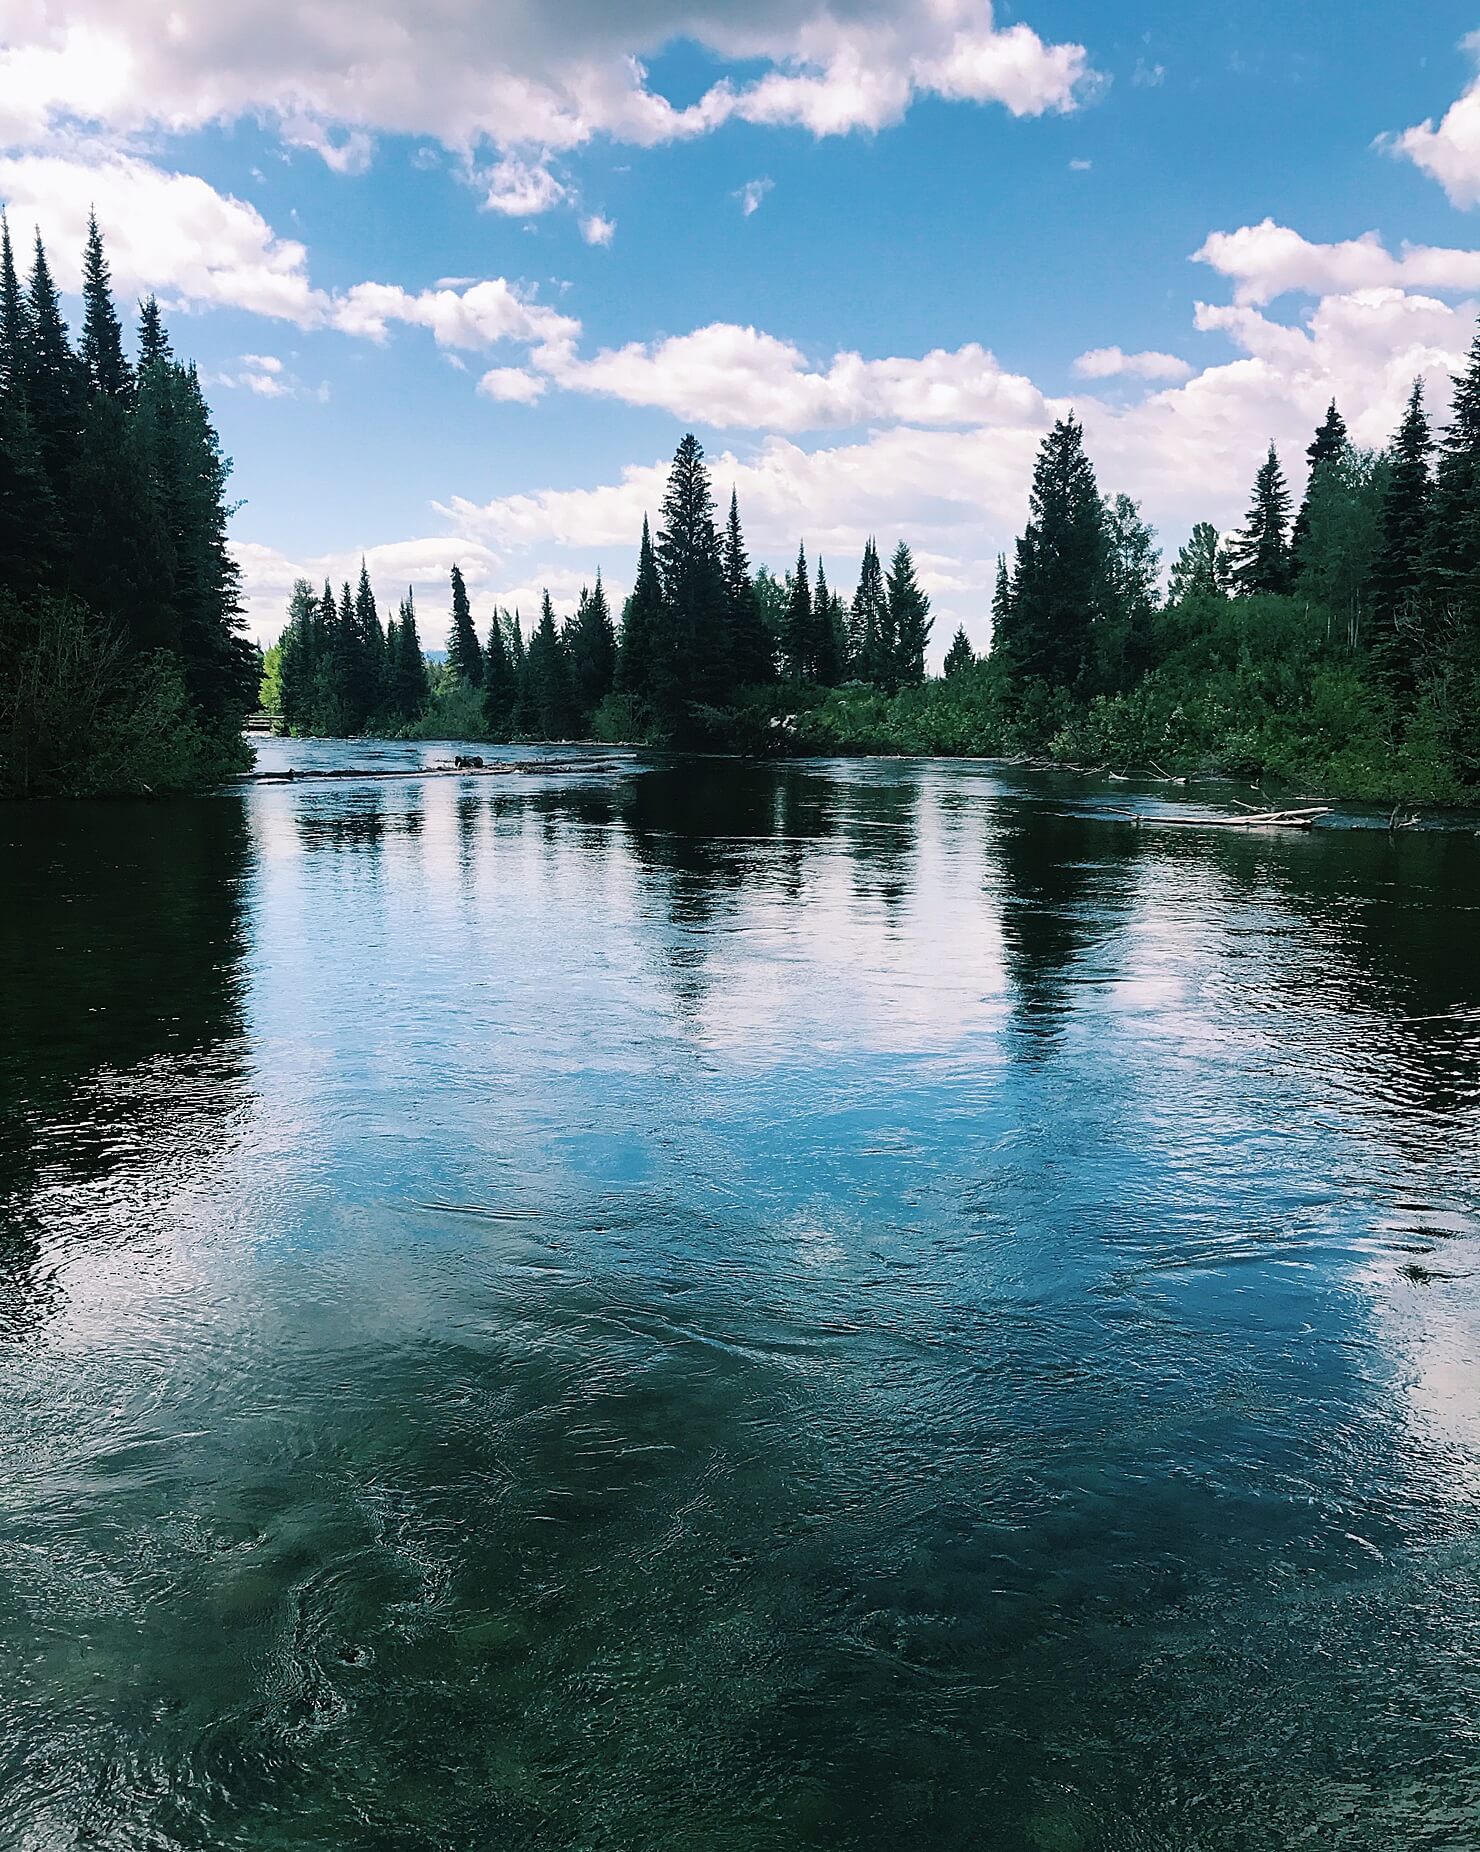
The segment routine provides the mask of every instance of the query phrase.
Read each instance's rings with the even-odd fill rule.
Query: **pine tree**
[[[1317,473],[1323,463],[1336,457],[1348,444],[1347,429],[1333,398],[1325,416],[1306,452],[1308,467],[1306,490],[1292,530],[1290,548],[1292,574],[1298,572],[1302,565],[1302,550],[1309,530],[1311,494],[1315,485]]]
[[[739,515],[737,494],[733,491],[722,549],[722,568],[727,618],[736,684],[743,686],[765,684],[775,681],[774,643],[765,623],[752,579]]]
[[[577,724],[581,732],[588,732],[597,709],[612,690],[616,663],[615,632],[599,570],[593,592],[582,586],[576,613],[566,627],[563,638],[569,668],[571,691]]]
[[[112,299],[110,275],[95,215],[90,212],[83,268],[84,316],[80,359],[90,392],[126,403],[132,398],[133,378],[123,350],[122,327]]]
[[[140,306],[140,319],[138,336],[140,372],[155,366],[168,364],[174,357],[155,297],[151,293]]]
[[[317,651],[316,598],[311,584],[301,579],[295,582],[282,635],[279,671],[281,720],[290,735],[311,732],[314,726],[318,668]]]
[[[1092,468],[1084,451],[1082,426],[1071,416],[1057,421],[1039,448],[1030,495],[1030,521],[1017,545],[1010,609],[1000,618],[993,639],[993,654],[1018,675],[1039,677],[1052,686],[1073,687],[1078,683],[1090,659],[1092,634],[1104,600],[1104,540],[1102,507]]]
[[[813,649],[814,617],[804,545],[799,546],[796,568],[789,581],[789,596],[784,643],[788,674],[799,683],[814,679],[815,665]]]
[[[997,639],[1005,627],[1010,626],[1012,605],[1012,587],[1005,554],[998,554],[991,609],[993,618],[992,648],[996,647]]]
[[[1440,446],[1430,501],[1422,587],[1430,621],[1441,631],[1457,635],[1470,628],[1480,610],[1480,336],[1472,344],[1465,372],[1455,378],[1451,420]]]
[[[61,515],[32,435],[23,396],[0,395],[0,586],[21,597],[55,582],[65,555]]]
[[[1276,450],[1272,442],[1265,461],[1258,472],[1247,520],[1230,550],[1233,583],[1237,592],[1246,595],[1287,593],[1291,585],[1291,560],[1286,528],[1289,516],[1290,499]]]
[[[1378,647],[1391,680],[1406,693],[1413,690],[1425,645],[1421,591],[1431,492],[1429,461],[1433,446],[1423,403],[1422,381],[1416,379],[1390,454],[1389,472],[1383,504],[1381,537],[1372,570],[1371,599]]]
[[[918,685],[925,680],[925,656],[932,627],[929,600],[917,583],[910,548],[901,539],[896,548],[887,577],[888,607],[895,648],[895,684],[899,686]]]
[[[454,564],[451,569],[452,612],[447,647],[447,666],[469,687],[481,687],[483,678],[482,652],[474,625],[463,576],[458,566]]]
[[[714,519],[714,503],[702,447],[693,433],[686,434],[676,450],[665,493],[655,550],[663,594],[665,616],[659,653],[660,672],[654,698],[658,715],[669,732],[681,731],[687,723],[689,706],[693,701],[717,706],[728,699],[733,682],[720,547]]]
[[[1151,667],[1153,652],[1153,625],[1157,606],[1160,560],[1153,530],[1143,521],[1138,503],[1124,494],[1106,498],[1104,510],[1106,597],[1102,623],[1097,638],[1097,674],[1102,692],[1117,693],[1133,687]]]
[[[865,545],[858,586],[852,602],[851,639],[856,655],[856,671],[863,679],[881,687],[892,687],[895,665],[894,639],[884,577],[875,541],[871,536]]]
[[[975,655],[963,626],[958,626],[944,660],[943,671],[947,679],[961,674],[975,663]]]
[[[485,726],[490,737],[501,740],[510,738],[514,731],[519,695],[519,678],[506,634],[507,616],[495,610],[483,658],[484,669],[483,692]]]
[[[387,704],[391,677],[388,660],[387,640],[379,619],[378,609],[369,578],[366,562],[363,557],[355,597],[354,610],[364,658],[365,699],[367,715],[378,714]]]

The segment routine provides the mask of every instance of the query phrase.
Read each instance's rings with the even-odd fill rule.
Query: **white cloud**
[[[478,183],[485,188],[484,204],[489,210],[511,217],[534,217],[567,198],[567,190],[543,162],[530,163],[510,156],[498,162],[491,168],[474,176]]]
[[[647,0],[638,8],[595,0],[448,0],[432,10],[405,0],[258,0],[248,34],[230,6],[180,8],[177,0],[29,0],[7,20],[0,66],[0,140],[34,148],[61,125],[84,125],[114,134],[193,128],[260,115],[276,118],[287,140],[313,148],[346,172],[363,167],[377,132],[423,136],[467,155],[484,144],[515,155],[579,147],[599,135],[644,146],[708,132],[728,119],[805,126],[817,135],[879,129],[897,121],[920,95],[1002,105],[1018,117],[1072,109],[1094,81],[1082,46],[1046,43],[1024,23],[997,28],[986,0],[759,0],[739,10],[727,0]],[[646,60],[677,40],[689,40],[718,59],[764,67],[752,82],[721,79],[691,107],[678,108],[648,87]],[[540,162],[492,180],[489,203],[500,211],[538,211],[564,191]]]
[[[615,236],[616,226],[614,221],[599,214],[592,214],[581,221],[581,235],[587,244],[600,247],[610,246]]]
[[[759,208],[768,194],[773,190],[774,183],[770,178],[760,177],[747,182],[732,195],[740,203],[742,215],[747,218],[753,215]]]
[[[461,290],[434,288],[413,294],[396,285],[360,283],[331,301],[325,318],[343,332],[383,341],[392,322],[428,328],[439,346],[477,350],[505,341],[539,345],[553,354],[566,348],[580,334],[580,322],[534,300],[502,277],[479,282]]]
[[[1260,224],[1211,234],[1193,257],[1235,281],[1236,303],[1262,305],[1290,291],[1319,296],[1340,292],[1388,286],[1464,291],[1480,289],[1480,251],[1403,244],[1400,257],[1389,254],[1375,230],[1339,243],[1316,243],[1266,217]]]
[[[1177,356],[1153,350],[1126,354],[1117,345],[1089,350],[1079,355],[1073,363],[1075,372],[1085,378],[1105,378],[1127,375],[1147,380],[1176,380],[1188,378],[1194,370],[1189,363]]]
[[[478,381],[478,391],[497,401],[530,405],[539,400],[546,388],[546,381],[540,376],[525,369],[514,367],[501,367],[487,370]]]
[[[242,354],[230,367],[203,375],[203,384],[208,388],[218,387],[230,390],[243,390],[268,399],[313,398],[326,403],[329,396],[327,385],[309,390],[290,372],[278,356],[259,354]]]
[[[1072,158],[1068,164],[1070,171],[1077,172],[1088,172],[1092,170],[1093,162],[1085,158]]]
[[[837,353],[823,370],[812,366],[797,346],[751,327],[719,323],[651,344],[635,343],[582,360],[572,348],[552,343],[535,353],[534,362],[565,388],[665,410],[680,419],[712,426],[778,431],[802,431],[880,422],[930,425],[1011,423],[1039,417],[1043,400],[1027,379],[1004,371],[991,353],[974,343],[954,351],[935,350],[920,358],[864,359],[856,353]]]
[[[1379,138],[1380,145],[1409,159],[1443,187],[1452,203],[1463,208],[1480,203],[1480,76],[1476,77],[1435,126],[1432,118],[1397,134]],[[1480,32],[1463,40],[1464,49],[1480,57]]]

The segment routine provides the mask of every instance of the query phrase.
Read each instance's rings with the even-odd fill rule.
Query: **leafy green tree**
[[[1432,487],[1429,470],[1433,444],[1424,408],[1422,382],[1416,379],[1391,451],[1382,509],[1381,535],[1373,563],[1370,592],[1375,628],[1375,643],[1390,679],[1405,696],[1414,692],[1425,651],[1422,590],[1426,540]]]
[[[1100,687],[1107,693],[1132,688],[1150,668],[1154,649],[1153,627],[1158,601],[1160,558],[1153,530],[1143,521],[1138,503],[1124,494],[1105,499],[1104,510],[1106,598],[1098,650]]]
[[[975,663],[976,657],[963,626],[958,626],[944,659],[944,676],[951,678],[961,674]]]
[[[1353,649],[1362,641],[1366,626],[1372,568],[1382,535],[1382,513],[1387,474],[1386,460],[1344,443],[1317,463],[1306,503],[1307,525],[1300,557],[1298,589],[1342,623],[1346,645]]]
[[[1057,420],[1039,448],[1030,493],[1030,520],[1017,545],[1010,606],[993,637],[993,655],[1015,675],[1037,677],[1052,686],[1071,688],[1078,683],[1090,659],[1092,636],[1105,596],[1103,510],[1093,470],[1083,448],[1083,428],[1073,416]]]
[[[775,680],[777,663],[783,658],[789,595],[785,579],[778,579],[769,566],[763,564],[755,571],[754,582],[755,601],[771,664],[771,673],[766,679]]]
[[[1168,601],[1174,607],[1191,599],[1224,596],[1227,590],[1227,564],[1218,529],[1211,522],[1196,523],[1171,568]]]
[[[1292,573],[1298,574],[1304,563],[1302,556],[1305,539],[1309,531],[1311,498],[1321,465],[1338,456],[1348,445],[1348,435],[1345,423],[1333,399],[1306,452],[1308,471],[1306,490],[1291,533],[1291,555]]]
[[[1247,521],[1230,548],[1232,584],[1240,595],[1283,594],[1291,587],[1291,561],[1287,529],[1290,499],[1276,450],[1272,442],[1257,475]]]
[[[470,687],[481,687],[483,678],[482,652],[474,625],[464,579],[459,567],[455,563],[451,569],[452,610],[447,649],[447,662],[451,671]]]
[[[902,539],[897,545],[886,580],[890,626],[894,637],[895,657],[894,681],[897,686],[919,685],[925,678],[925,656],[932,627],[929,600],[918,584],[909,547]]]

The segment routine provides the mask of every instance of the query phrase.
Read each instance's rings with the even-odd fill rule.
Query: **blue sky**
[[[866,535],[912,540],[937,608],[937,656],[957,620],[984,642],[993,560],[1022,523],[1032,453],[1051,419],[1072,403],[1084,418],[1103,489],[1135,494],[1171,552],[1196,518],[1234,524],[1271,438],[1297,481],[1310,431],[1334,393],[1361,443],[1384,442],[1415,373],[1441,410],[1479,298],[1480,105],[1474,14],[1442,3],[1407,11],[1319,4],[1104,9],[1049,0],[1018,12],[969,0],[753,0],[738,25],[721,0],[444,0],[431,24],[405,0],[275,0],[180,9],[161,0],[39,0],[0,52],[0,189],[21,240],[39,222],[63,280],[73,278],[87,204],[96,203],[122,293],[158,291],[180,350],[198,359],[236,470],[236,533],[256,634],[272,636],[294,575],[344,577],[364,551],[385,600],[414,582],[429,642],[442,636],[446,566],[460,559],[484,622],[495,601],[530,608],[545,583],[564,606],[598,564],[620,592],[677,437],[698,430],[724,497],[735,482],[755,554],[781,566],[804,538],[846,590]]]

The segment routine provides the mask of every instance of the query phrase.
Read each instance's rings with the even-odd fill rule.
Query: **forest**
[[[241,723],[257,700],[261,652],[243,633],[238,568],[227,541],[229,474],[195,368],[177,361],[154,299],[143,302],[131,361],[113,296],[104,246],[94,218],[86,236],[81,337],[74,345],[39,234],[26,281],[18,274],[8,225],[0,221],[0,795],[155,793],[198,788],[250,763]]]
[[[268,653],[263,698],[289,732],[537,740],[581,738],[757,752],[914,753],[1024,757],[1072,766],[1176,775],[1218,774],[1355,799],[1463,802],[1480,782],[1480,336],[1476,339],[1441,438],[1432,434],[1418,382],[1390,446],[1379,454],[1354,447],[1334,402],[1312,437],[1298,506],[1273,445],[1256,469],[1246,520],[1233,536],[1200,522],[1165,572],[1155,535],[1130,496],[1102,494],[1076,418],[1060,418],[1043,440],[1033,473],[1027,527],[997,567],[991,646],[981,657],[958,628],[937,677],[925,672],[933,618],[906,542],[885,561],[871,539],[846,600],[802,548],[784,576],[751,567],[735,494],[722,521],[700,443],[691,433],[678,445],[654,534],[644,521],[633,588],[616,620],[599,576],[561,621],[547,596],[527,637],[520,613],[496,609],[480,631],[460,571],[452,569],[446,663],[424,660],[410,596],[383,629],[365,570],[356,589],[297,585],[281,643]]]

